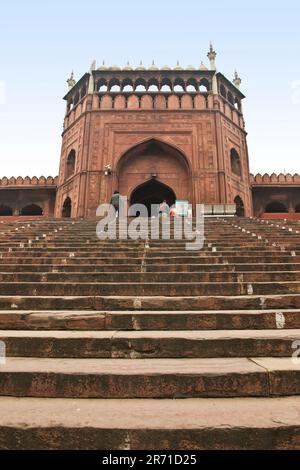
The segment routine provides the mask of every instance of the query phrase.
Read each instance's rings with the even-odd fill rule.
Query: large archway
[[[245,216],[245,212],[244,205],[243,201],[240,196],[236,196],[234,200],[234,202],[236,205],[236,215],[239,217],[243,217]]]
[[[164,199],[173,204],[176,198],[178,199],[191,201],[191,182],[189,165],[185,156],[176,148],[171,145],[156,139],[151,139],[129,149],[120,159],[117,166],[117,173],[120,193],[135,202],[146,201],[146,206],[151,201],[155,201],[160,202]]]
[[[13,211],[11,207],[9,206],[4,205],[0,205],[0,216],[11,216],[13,215]]]
[[[268,203],[265,209],[265,213],[286,213],[288,212],[287,208],[284,203],[283,203],[279,201],[275,201]]]
[[[154,177],[146,182],[139,186],[132,192],[130,200],[130,205],[138,203],[146,206],[149,214],[151,214],[151,205],[157,205],[165,200],[170,207],[175,204],[176,199],[176,195],[173,190],[166,185],[158,181]]]
[[[43,214],[43,208],[36,204],[31,204],[22,208],[21,213],[22,216],[42,216]]]

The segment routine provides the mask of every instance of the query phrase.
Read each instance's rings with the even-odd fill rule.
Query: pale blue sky
[[[241,89],[246,95],[244,110],[248,139],[251,171],[262,172],[282,171],[299,172],[300,142],[300,8],[299,1],[259,1],[215,0],[210,2],[199,0],[155,0],[144,2],[134,0],[105,2],[100,0],[46,0],[42,2],[35,0],[5,2],[1,0],[0,16],[0,176],[56,175],[58,171],[62,127],[65,105],[61,99],[66,91],[66,81],[73,67],[77,79],[87,71],[94,58],[99,65],[105,58],[107,65],[125,65],[128,59],[134,67],[142,60],[146,67],[155,59],[156,64],[174,66],[178,58],[181,64],[199,66],[202,59],[207,64],[208,43],[211,39],[217,52],[217,68],[231,80],[236,66],[243,80]]]

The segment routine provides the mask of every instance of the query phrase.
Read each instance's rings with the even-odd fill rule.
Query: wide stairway
[[[184,240],[97,240],[95,220],[47,220],[0,223],[0,348],[6,347],[6,363],[0,364],[0,449],[300,449],[300,366],[295,356],[300,355],[300,223],[231,218],[205,219],[205,245],[201,251],[186,251]]]

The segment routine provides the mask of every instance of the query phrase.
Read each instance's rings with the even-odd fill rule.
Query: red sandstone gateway
[[[211,45],[208,55],[210,70],[204,66],[182,68],[179,64],[173,69],[166,67],[159,69],[153,64],[147,70],[142,64],[133,70],[128,64],[125,68],[101,66],[97,68],[94,61],[89,71],[77,83],[72,75],[68,81],[69,90],[65,98],[67,104],[64,125],[59,174],[58,178],[1,178],[0,183],[0,217],[17,216],[94,217],[99,204],[108,202],[116,188],[132,203],[143,203],[148,207],[166,200],[170,207],[177,200],[187,200],[192,204],[236,204],[238,216],[260,216],[267,212],[282,217],[298,219],[300,215],[300,177],[296,175],[250,175],[246,137],[242,108],[243,95],[239,88],[242,81],[236,72],[232,83],[216,70],[215,61],[216,53]]]
[[[0,449],[57,449],[124,450],[300,449],[300,267],[299,220],[275,221],[232,215],[252,215],[251,187],[256,215],[265,212],[282,218],[282,213],[296,217],[299,209],[299,175],[249,176],[246,141],[241,106],[240,80],[236,74],[233,84],[215,70],[213,47],[208,54],[212,70],[204,68],[144,69],[92,67],[77,83],[70,78],[59,176],[55,178],[3,178],[0,185],[1,211],[4,220],[0,220],[0,396]],[[96,237],[95,211],[101,202],[108,203],[116,189],[132,203],[139,202],[147,206],[164,201],[176,207],[181,215],[188,203],[203,203],[206,216],[203,248],[190,252],[184,239],[113,239]],[[177,218],[171,221],[171,233],[178,236]]]

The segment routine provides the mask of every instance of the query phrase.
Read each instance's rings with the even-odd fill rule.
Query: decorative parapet
[[[281,173],[277,174],[274,173],[270,175],[266,173],[263,176],[259,173],[255,175],[250,174],[250,182],[252,186],[279,186],[283,185],[290,186],[300,186],[300,175],[296,174],[292,175],[288,173],[286,174]]]
[[[0,188],[5,187],[17,187],[15,188],[21,187],[23,188],[28,187],[32,188],[39,187],[37,188],[44,187],[56,187],[58,182],[58,175],[54,178],[50,176],[46,178],[43,176],[39,177],[33,176],[35,177],[28,177],[28,176],[24,178],[20,176],[16,178],[14,177],[8,178],[6,177],[0,178]]]

